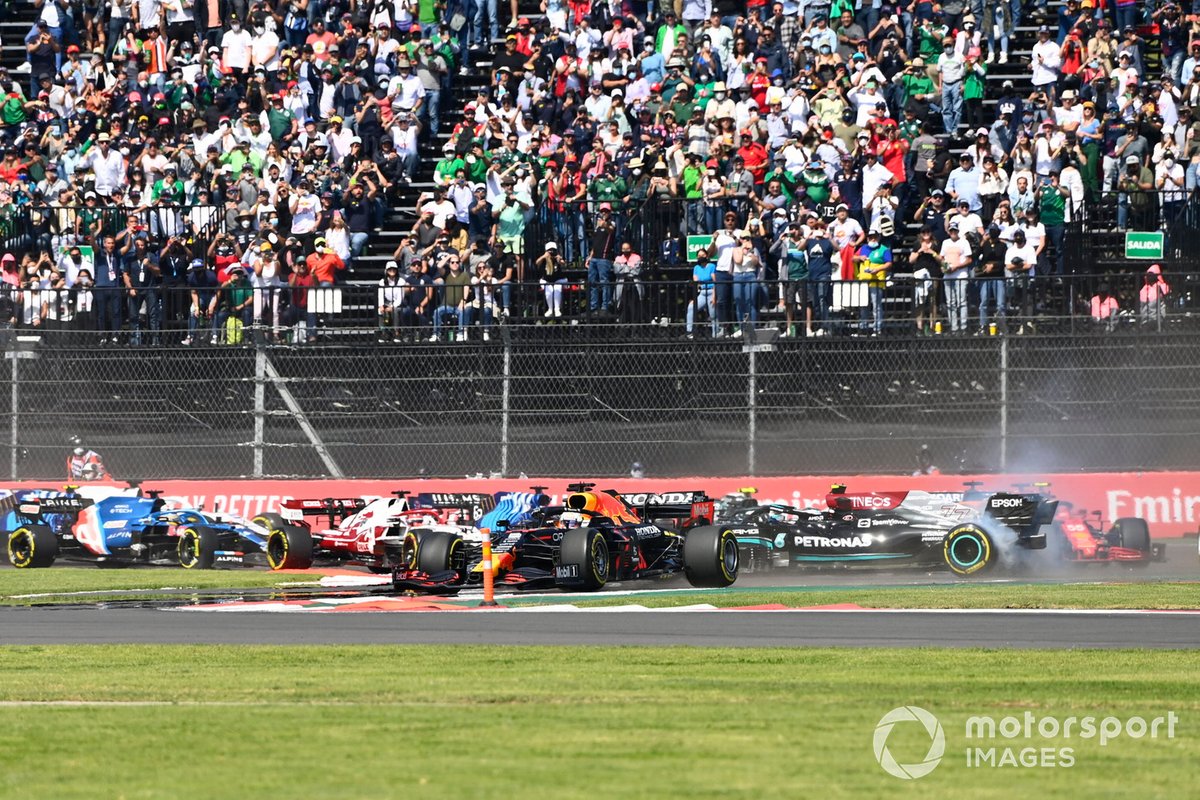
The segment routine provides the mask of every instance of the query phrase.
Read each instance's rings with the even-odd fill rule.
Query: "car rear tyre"
[[[302,570],[310,568],[313,563],[313,542],[311,534],[306,528],[284,524],[281,528],[272,530],[268,537],[265,550],[269,567],[273,570],[293,569]]]
[[[219,548],[219,537],[215,530],[201,526],[186,526],[180,530],[177,546],[179,564],[186,569],[212,569],[215,563],[216,553]]]
[[[683,549],[683,560],[686,579],[694,586],[704,588],[722,588],[733,584],[737,579],[739,568],[738,541],[732,531],[716,526],[694,528],[684,536]]]
[[[281,515],[273,513],[263,513],[252,518],[251,522],[264,528],[270,531],[279,530],[289,526],[288,521],[284,519]]]
[[[587,528],[579,528],[566,531],[561,541],[558,566],[568,568],[574,566],[579,577],[571,580],[570,588],[586,591],[596,591],[604,587],[608,581],[610,572],[610,556],[608,546],[603,534],[599,531]]]
[[[9,561],[15,568],[44,568],[52,565],[58,554],[58,540],[48,527],[40,525],[20,526],[8,535],[7,552]]]
[[[962,525],[951,530],[944,540],[944,561],[953,573],[963,576],[977,576],[990,570],[994,567],[999,555],[991,536],[977,525]]]

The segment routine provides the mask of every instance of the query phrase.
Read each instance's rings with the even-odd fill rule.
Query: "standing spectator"
[[[236,261],[228,270],[228,279],[218,287],[210,303],[208,312],[214,323],[212,343],[217,344],[223,335],[226,344],[242,344],[244,335],[243,331],[251,326],[253,318],[254,291],[247,277],[244,267]]]
[[[1006,286],[1011,292],[1014,307],[1018,309],[1022,318],[1028,316],[1030,279],[1036,275],[1036,252],[1032,244],[1028,242],[1024,231],[1018,228],[1013,234],[1013,239],[1005,253]],[[1025,332],[1026,323],[1023,318],[1021,325],[1018,329],[1018,335]]]
[[[336,279],[336,273],[346,269],[345,261],[329,246],[324,237],[317,237],[314,242],[315,251],[307,257],[306,262],[318,286],[324,287],[333,286]]]
[[[100,250],[94,254],[95,284],[96,288],[95,305],[96,320],[100,344],[117,343],[121,326],[124,288],[126,284],[125,277],[124,263],[115,246],[115,238],[111,235],[105,235]]]
[[[1059,181],[1059,172],[1055,170],[1050,172],[1050,183],[1038,189],[1038,205],[1040,222],[1044,226],[1046,239],[1054,248],[1054,259],[1053,264],[1047,272],[1050,276],[1062,276],[1064,269],[1064,246],[1066,203],[1069,192]]]
[[[951,333],[961,333],[966,330],[968,313],[967,304],[967,286],[972,255],[970,244],[960,236],[958,223],[950,223],[948,230],[949,237],[942,243],[940,252],[941,256],[947,315],[950,323]]]
[[[884,317],[883,298],[888,276],[893,264],[892,250],[883,244],[881,232],[873,227],[868,233],[866,244],[861,247],[855,257],[856,269],[856,279],[867,283],[869,302],[873,319],[870,329],[872,337],[882,334]],[[861,325],[865,332],[868,327],[867,318],[868,310],[866,306],[861,309]]]
[[[814,335],[812,324],[813,313],[808,301],[808,289],[809,277],[808,260],[800,226],[792,223],[784,234],[780,236],[772,248],[780,257],[783,295],[781,301],[785,311],[785,329],[782,335],[786,337],[796,336],[795,323],[796,310],[800,310],[805,315],[805,334],[810,337]]]
[[[429,341],[438,341],[445,316],[456,317],[457,325],[456,341],[467,341],[467,326],[469,319],[469,300],[471,292],[471,276],[463,270],[460,258],[456,256],[450,256],[447,260],[448,271],[443,281],[441,304],[433,311],[433,333]]]
[[[191,303],[188,312],[188,334],[180,343],[185,346],[201,342],[205,330],[209,330],[214,340],[217,333],[215,322],[212,318],[210,307],[218,285],[215,272],[207,268],[204,259],[196,258],[191,261],[186,281]]]
[[[616,233],[611,221],[611,208],[606,204],[601,204],[599,218],[591,238],[591,246],[587,257],[589,294],[589,310],[593,312],[611,308],[613,291],[613,258],[615,250]]]
[[[613,270],[616,284],[613,302],[614,312],[623,308],[622,301],[627,283],[637,295],[637,308],[639,312],[634,314],[635,321],[640,321],[640,308],[644,299],[643,288],[640,278],[642,265],[642,257],[634,251],[631,242],[625,241],[620,246],[620,251],[613,263]]]
[[[562,305],[563,289],[568,280],[562,274],[567,264],[560,254],[556,242],[546,242],[544,254],[535,261],[535,270],[538,274],[539,284],[543,292],[547,308],[544,314],[546,318],[559,318],[563,316]]]
[[[734,337],[742,336],[747,325],[752,327],[758,320],[758,297],[759,278],[763,265],[762,259],[755,245],[754,238],[745,231],[738,231],[738,242],[731,251],[734,302],[736,315]]]
[[[715,306],[714,279],[715,265],[710,261],[706,250],[702,247],[697,253],[697,262],[692,271],[693,288],[696,294],[687,306],[686,317],[686,334],[689,339],[694,338],[694,324],[696,316],[701,312],[705,312],[709,318],[711,326],[711,334],[715,338],[718,332],[718,320]]]
[[[1144,283],[1139,292],[1139,307],[1140,319],[1143,324],[1152,323],[1161,324],[1166,315],[1166,298],[1171,289],[1163,277],[1160,265],[1154,263],[1147,270],[1144,276]]]
[[[940,245],[931,230],[923,229],[918,235],[918,245],[909,255],[909,261],[916,284],[914,294],[914,301],[916,313],[916,331],[918,336],[931,334],[937,329],[938,317],[938,296],[941,290],[942,268],[942,258],[940,254]]]
[[[994,224],[989,227],[987,237],[982,240],[976,260],[975,274],[979,290],[979,324],[981,333],[988,333],[990,306],[994,303],[996,316],[1001,326],[1006,318],[1006,289],[1005,277],[1007,245],[1001,240],[1001,228]]]
[[[131,344],[136,347],[142,345],[142,317],[146,317],[152,338],[150,344],[160,344],[162,304],[161,290],[162,278],[158,254],[147,248],[148,238],[138,237],[133,240],[134,250],[127,258],[127,264],[124,274],[125,285],[129,296],[128,311],[131,329]]]
[[[937,58],[937,65],[941,86],[941,109],[944,127],[947,134],[955,137],[962,113],[964,96],[964,81],[967,65],[962,55],[955,50],[954,38],[945,38],[943,42],[942,54]]]
[[[1032,83],[1035,89],[1045,92],[1049,104],[1054,104],[1055,90],[1061,68],[1061,47],[1050,38],[1050,29],[1045,24],[1038,29],[1038,40],[1031,50]]]

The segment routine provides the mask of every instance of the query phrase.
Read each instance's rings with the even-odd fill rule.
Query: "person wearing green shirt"
[[[622,210],[622,201],[628,192],[625,180],[613,172],[611,162],[606,172],[596,177],[589,186],[589,194],[597,209],[602,202],[610,202],[614,212]]]
[[[688,152],[686,164],[681,172],[680,179],[682,183],[683,195],[687,201],[686,208],[686,226],[687,234],[700,234],[705,233],[701,183],[705,173],[705,168],[701,161],[699,154]]]
[[[930,19],[925,19],[916,31],[918,50],[919,54],[927,61],[936,61],[942,50],[942,44],[948,32],[948,28],[944,25],[935,25]]]
[[[977,56],[969,55],[966,60],[963,90],[963,98],[968,128],[978,128],[985,125],[982,102],[984,97],[987,69]]]
[[[831,192],[829,178],[822,162],[818,160],[812,160],[800,176],[800,181],[808,198],[817,206],[824,204],[828,199]]]
[[[267,110],[268,128],[272,140],[279,142],[296,133],[296,119],[294,114],[283,106],[283,98],[277,95],[272,98],[270,106]]]
[[[1054,262],[1049,274],[1060,276],[1064,273],[1064,255],[1065,211],[1066,200],[1070,190],[1060,184],[1058,171],[1053,169],[1050,173],[1050,183],[1041,187],[1038,191],[1038,202],[1039,218],[1045,229],[1047,242],[1054,247]]]
[[[505,244],[508,251],[514,255],[517,279],[521,283],[524,279],[524,236],[526,225],[526,213],[532,208],[532,204],[527,196],[515,192],[512,183],[506,180],[504,197],[493,208],[493,238]]]
[[[165,198],[168,203],[174,205],[183,205],[185,197],[184,183],[177,178],[177,169],[172,165],[167,165],[164,169],[163,178],[154,182],[151,193],[151,202],[156,203]]]
[[[263,162],[262,156],[252,151],[250,147],[250,142],[247,137],[238,141],[237,145],[232,151],[221,156],[220,162],[231,166],[234,175],[240,175],[244,164],[250,164],[255,176],[260,176]]]
[[[904,92],[904,103],[917,103],[918,117],[928,114],[929,104],[937,98],[936,90],[934,82],[926,70],[925,62],[923,58],[918,57],[913,59],[904,72],[901,82]]]
[[[445,186],[454,181],[457,171],[461,169],[466,169],[466,162],[456,154],[453,144],[448,142],[443,149],[444,157],[435,164],[434,180],[435,186]]]

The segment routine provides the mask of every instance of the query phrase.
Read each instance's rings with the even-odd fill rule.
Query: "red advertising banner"
[[[812,476],[757,478],[597,479],[598,487],[627,492],[703,490],[716,497],[753,486],[760,502],[779,502],[791,505],[823,507],[831,482],[844,482],[851,492],[922,490],[944,492],[960,491],[968,481],[977,481],[982,490],[1008,490],[1041,491],[1071,505],[1076,512],[1098,512],[1105,521],[1128,516],[1145,517],[1154,537],[1179,537],[1200,530],[1200,472],[1154,472],[1146,473],[1067,473],[1032,476],[1014,475],[949,476],[945,475],[820,477]],[[554,498],[561,497],[571,479],[528,478],[524,479],[352,480],[172,480],[145,482],[144,489],[161,491],[162,496],[179,505],[247,516],[277,511],[285,499],[359,496],[370,500],[403,488],[414,492],[478,492],[525,491],[534,485],[543,485]],[[10,484],[10,488],[61,487],[60,482],[39,481]],[[1034,482],[1047,483],[1048,487],[1033,489]]]

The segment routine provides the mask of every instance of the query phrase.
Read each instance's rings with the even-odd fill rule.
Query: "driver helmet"
[[[579,512],[573,511],[567,511],[561,515],[560,520],[563,528],[577,528],[582,526],[586,521],[585,515]]]

